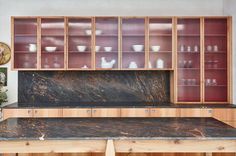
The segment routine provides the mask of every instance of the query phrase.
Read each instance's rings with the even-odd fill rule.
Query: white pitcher
[[[36,44],[29,44],[29,51],[32,52],[36,52],[37,51],[37,47]]]

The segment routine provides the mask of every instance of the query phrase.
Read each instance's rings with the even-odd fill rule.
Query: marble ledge
[[[20,103],[16,102],[2,107],[4,108],[2,109],[29,108],[224,108],[235,109],[236,105],[232,104],[184,104],[163,103],[153,102],[54,102],[34,103]]]

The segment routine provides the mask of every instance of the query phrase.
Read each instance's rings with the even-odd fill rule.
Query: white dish
[[[49,47],[45,47],[45,50],[48,52],[55,52],[57,48],[58,47],[53,47],[47,46]]]
[[[92,34],[92,30],[85,30],[86,35],[91,35]]]
[[[99,52],[100,48],[100,46],[95,46],[95,51],[98,52]]]
[[[96,30],[95,33],[97,35],[101,35],[102,34],[102,30]]]
[[[79,45],[81,46],[77,46],[77,50],[80,52],[84,52],[86,50],[86,46],[85,46]]]
[[[111,52],[112,51],[112,47],[104,47],[104,51],[107,52]]]
[[[160,46],[151,46],[151,50],[154,52],[158,52],[160,50]]]
[[[136,52],[142,52],[144,48],[144,45],[132,45],[133,50]]]

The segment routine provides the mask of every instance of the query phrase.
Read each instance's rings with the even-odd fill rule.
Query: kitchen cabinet
[[[177,21],[177,101],[180,102],[201,102],[201,89],[200,84],[201,86],[201,80],[200,47],[201,47],[200,42],[200,34],[201,30],[200,27],[201,23],[200,18],[178,18]]]
[[[121,116],[121,112],[120,108],[92,108],[92,117],[119,117]]]
[[[3,118],[4,120],[8,118],[17,117],[61,117],[62,115],[62,109],[3,109]]]
[[[66,108],[64,109],[63,110],[63,115],[61,116],[66,117],[90,117],[92,116],[91,112],[91,108]]]
[[[151,108],[150,111],[150,117],[178,117],[179,115],[179,110],[175,108]]]
[[[4,120],[8,118],[19,117],[33,117],[33,110],[31,109],[2,109],[3,117]]]
[[[229,24],[225,18],[214,18],[216,19],[209,18],[205,18],[204,21],[204,48],[205,46],[204,53],[204,102],[224,102],[228,101],[229,83],[229,78],[230,62],[229,57],[231,57],[229,51],[230,48],[229,43],[229,34],[228,30]]]
[[[182,108],[178,111],[180,111],[179,115],[181,115],[178,117],[212,117],[212,109],[206,108]]]
[[[62,109],[33,109],[33,117],[61,117],[62,115]]]
[[[234,109],[221,109],[217,108],[219,109],[213,109],[213,117],[219,120],[223,121],[236,122],[236,110]]]
[[[209,17],[197,17],[193,18],[177,18],[177,51],[176,80],[177,87],[176,94],[176,103],[189,103],[193,102],[198,103],[232,103],[232,63],[231,65],[232,60],[231,29],[232,29],[231,18],[217,17],[213,18]]]
[[[149,19],[148,28],[148,32],[149,36],[147,41],[148,43],[147,52],[148,50],[148,66],[149,70],[156,69],[162,70],[161,66],[157,64],[159,60],[163,61],[163,69],[168,70],[172,70],[173,68],[173,63],[174,55],[173,57],[174,43],[174,18],[169,17],[169,18],[150,17]]]
[[[121,117],[150,117],[150,109],[148,108],[121,108]]]

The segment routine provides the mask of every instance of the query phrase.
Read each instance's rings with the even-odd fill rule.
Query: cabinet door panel
[[[220,19],[205,18],[205,26],[204,39],[205,45],[204,57],[205,61],[204,76],[205,84],[204,88],[205,92],[205,96],[204,98],[205,102],[227,102],[228,100],[228,67],[227,63],[228,47],[227,25],[227,18]]]
[[[108,109],[100,108],[95,109],[97,108],[93,109],[92,110],[92,117],[120,117],[120,109],[118,108],[110,108],[112,109],[106,108]]]
[[[149,108],[122,108],[121,111],[121,117],[150,117],[150,112]]]
[[[91,117],[91,108],[79,108],[77,109],[63,109],[63,117]]]
[[[91,69],[92,67],[92,18],[69,18],[68,21],[68,68],[71,69],[75,69],[82,70]]]
[[[200,18],[190,19],[186,18],[188,19],[182,18],[184,19],[178,19],[177,22],[177,77],[177,101],[180,102],[201,102],[201,86],[200,88],[201,82],[201,73],[200,69],[201,65],[200,60]]]
[[[15,117],[32,117],[33,115],[32,109],[3,109],[3,119],[5,119]]]
[[[33,114],[34,117],[62,117],[62,109],[34,109]]]
[[[38,28],[37,21],[38,23],[37,18],[24,18],[18,19],[14,19],[14,34],[12,34],[14,38],[13,42],[14,60],[14,68],[17,69],[23,69],[21,70],[28,69],[37,69],[37,63],[38,63],[37,59],[38,55],[37,50],[37,26]]]
[[[179,113],[178,114],[178,109],[172,108],[151,108],[150,111],[150,116],[153,117],[177,117]]]
[[[212,117],[212,109],[208,109],[194,108],[193,109],[183,108],[184,109],[180,109],[180,117]]]

